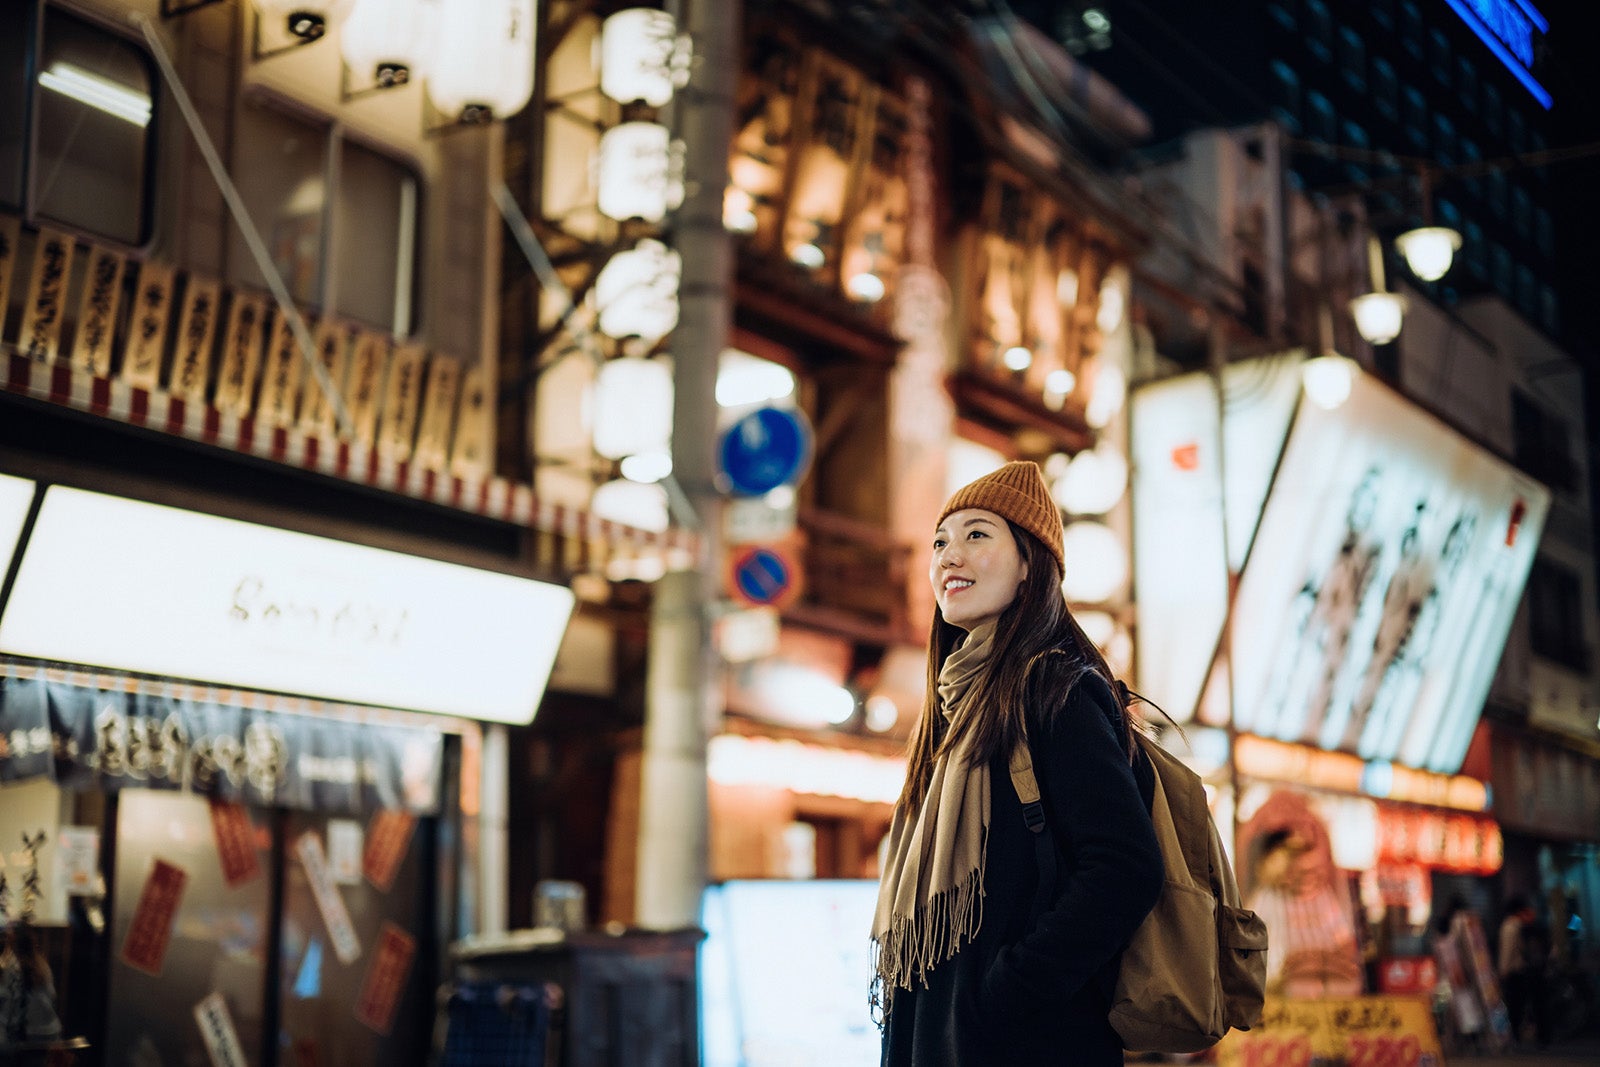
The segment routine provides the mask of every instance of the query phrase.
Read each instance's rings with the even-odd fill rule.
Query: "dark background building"
[[[1600,183],[1600,83],[1589,66],[1600,13],[1584,0],[1384,0],[1360,4],[1312,0],[1230,0],[1202,5],[1159,0],[1013,0],[1010,7],[1111,81],[1151,116],[1154,132],[1147,152],[1157,157],[1189,129],[1277,120],[1289,135],[1291,181],[1312,192],[1362,192],[1373,228],[1389,238],[1429,220],[1461,232],[1463,245],[1454,268],[1435,284],[1408,279],[1447,309],[1472,296],[1493,292],[1588,368],[1589,427],[1599,425],[1600,401],[1592,373],[1600,328],[1600,306],[1593,298],[1600,276],[1591,253],[1600,231],[1593,200]],[[1572,478],[1571,450],[1586,447],[1531,405],[1517,405],[1519,464],[1558,488]],[[1389,270],[1404,269],[1391,250]]]

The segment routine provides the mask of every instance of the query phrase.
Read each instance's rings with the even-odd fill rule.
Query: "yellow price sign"
[[[1261,1025],[1248,1032],[1230,1032],[1217,1047],[1220,1067],[1310,1067],[1315,1062],[1320,1067],[1442,1067],[1443,1057],[1429,1004],[1424,999],[1400,997],[1353,997],[1300,1000],[1269,998]]]

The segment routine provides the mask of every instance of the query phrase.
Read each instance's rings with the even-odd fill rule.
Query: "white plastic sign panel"
[[[58,486],[48,488],[0,626],[0,651],[16,655],[516,724],[532,721],[575,601],[565,587],[295,532]]]

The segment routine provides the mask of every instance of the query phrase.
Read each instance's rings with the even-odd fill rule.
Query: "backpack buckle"
[[[1032,833],[1038,834],[1044,831],[1046,824],[1045,810],[1041,801],[1033,801],[1022,805],[1022,811],[1025,824]]]

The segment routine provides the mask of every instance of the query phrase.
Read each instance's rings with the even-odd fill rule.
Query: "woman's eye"
[[[933,543],[933,547],[935,550],[942,549],[946,543],[943,539],[936,539]]]
[[[974,538],[987,537],[987,532],[980,530],[974,530],[969,533],[969,538]]]

